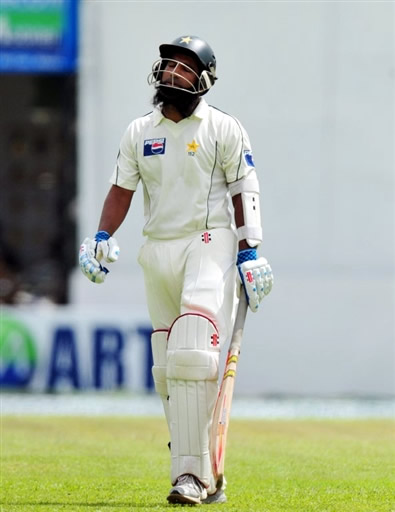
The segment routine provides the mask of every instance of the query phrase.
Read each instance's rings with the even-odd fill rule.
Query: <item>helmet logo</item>
[[[180,43],[184,43],[189,44],[192,40],[190,36],[188,36],[181,38],[181,39]]]

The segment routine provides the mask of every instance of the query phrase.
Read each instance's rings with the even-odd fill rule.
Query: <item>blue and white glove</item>
[[[261,257],[257,260],[257,253],[256,249],[253,248],[249,249],[243,250],[238,253],[237,264],[240,279],[244,289],[250,309],[255,313],[258,309],[260,303],[264,297],[270,293],[273,283],[273,274],[270,266],[265,258]]]
[[[96,234],[94,239],[86,238],[80,246],[79,259],[79,263],[82,273],[91,281],[95,283],[100,284],[104,282],[106,276],[109,271],[106,267],[102,266],[100,262],[103,258],[108,263],[114,262],[118,260],[120,250],[116,239],[112,237],[105,231],[100,231]]]

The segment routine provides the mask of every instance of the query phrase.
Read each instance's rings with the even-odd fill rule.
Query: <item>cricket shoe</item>
[[[207,498],[203,500],[202,499],[202,504],[219,504],[227,502],[227,498],[224,492],[225,489],[227,485],[227,482],[225,477],[224,474],[221,479],[217,481],[217,488],[215,493],[213,494],[208,494]]]
[[[217,489],[217,490],[214,494],[206,496],[208,497],[200,502],[203,504],[217,504],[226,503],[227,499],[223,489]]]
[[[197,478],[189,474],[184,474],[178,478],[175,485],[171,490],[167,498],[169,503],[178,504],[202,504],[206,498],[207,500],[207,492],[204,486]]]

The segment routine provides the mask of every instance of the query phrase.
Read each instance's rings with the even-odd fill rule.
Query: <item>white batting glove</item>
[[[120,251],[116,239],[112,237],[105,231],[100,231],[96,234],[94,239],[86,238],[80,246],[79,263],[82,273],[91,281],[95,283],[100,284],[104,282],[106,275],[110,272],[107,268],[101,265],[100,261],[104,258],[104,260],[111,263],[117,261]]]
[[[114,262],[118,260],[120,250],[117,242],[115,238],[111,237],[106,231],[99,231],[95,236],[94,240],[97,244],[96,249],[96,253],[95,258],[99,261],[104,258],[106,262],[110,263]]]
[[[261,257],[257,260],[257,254],[256,249],[249,249],[238,252],[237,264],[239,272],[239,276],[245,292],[250,309],[255,313],[258,309],[260,303],[264,297],[270,293],[273,283],[273,274],[270,266],[265,258]]]

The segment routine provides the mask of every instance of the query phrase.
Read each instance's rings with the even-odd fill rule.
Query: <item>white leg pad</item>
[[[213,484],[213,479],[209,448],[209,434],[211,426],[213,411],[218,391],[218,372],[220,347],[218,333],[215,325],[207,318],[199,314],[186,314],[177,318],[172,326],[168,337],[167,360],[167,383],[170,397],[169,402],[170,415],[171,451],[172,460],[171,477],[173,485],[180,475],[188,473],[196,476],[210,491]]]
[[[170,430],[169,413],[169,405],[167,379],[167,342],[168,330],[157,330],[152,333],[151,338],[151,342],[153,361],[152,373],[156,392],[160,395],[162,401],[167,422]]]

